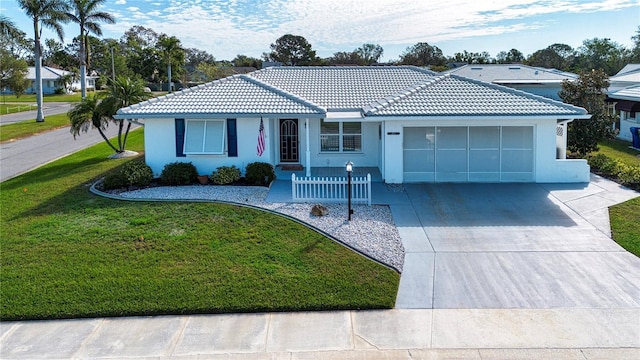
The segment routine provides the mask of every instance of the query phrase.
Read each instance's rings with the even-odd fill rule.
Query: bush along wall
[[[593,172],[597,173],[603,176],[614,180],[621,184],[640,191],[640,166],[637,166],[626,164],[616,159],[613,159],[603,154],[598,154],[589,157],[588,162],[591,167]]]

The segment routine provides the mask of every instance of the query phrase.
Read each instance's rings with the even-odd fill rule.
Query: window
[[[320,131],[321,149],[322,152],[358,152],[362,151],[362,133],[361,128],[362,126],[360,122],[325,122],[323,118],[321,121]]]
[[[225,120],[186,120],[186,126],[184,144],[184,154],[224,154],[225,136]]]

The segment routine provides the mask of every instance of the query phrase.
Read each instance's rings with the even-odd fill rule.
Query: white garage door
[[[533,181],[534,160],[533,137],[533,126],[487,126],[483,127],[404,127],[403,149],[404,182],[496,182]]]

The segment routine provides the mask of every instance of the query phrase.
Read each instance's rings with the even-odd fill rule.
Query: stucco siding
[[[247,164],[257,161],[272,163],[272,143],[270,135],[270,121],[264,119],[266,149],[262,156],[258,156],[256,150],[260,118],[238,118],[237,123],[238,138],[237,143],[238,157],[227,157],[228,141],[225,139],[225,155],[188,155],[184,157],[176,157],[175,119],[149,119],[145,121],[145,156],[147,164],[151,167],[155,175],[159,176],[166,164],[173,162],[192,162],[201,174],[211,174],[217,167],[234,165],[240,168],[243,173]]]

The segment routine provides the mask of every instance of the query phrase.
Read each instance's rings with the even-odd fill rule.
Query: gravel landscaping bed
[[[323,204],[328,210],[328,214],[322,217],[311,215],[311,207],[315,204],[299,203],[277,203],[265,202],[270,189],[264,187],[242,186],[216,186],[210,185],[202,186],[195,185],[191,186],[170,187],[162,186],[119,193],[120,197],[133,199],[178,200],[215,200],[249,205],[270,210],[290,216],[321,230],[372,258],[401,272],[404,259],[404,250],[388,206],[378,205],[369,206],[365,205],[353,205],[354,212],[351,222],[347,221],[347,204]]]

